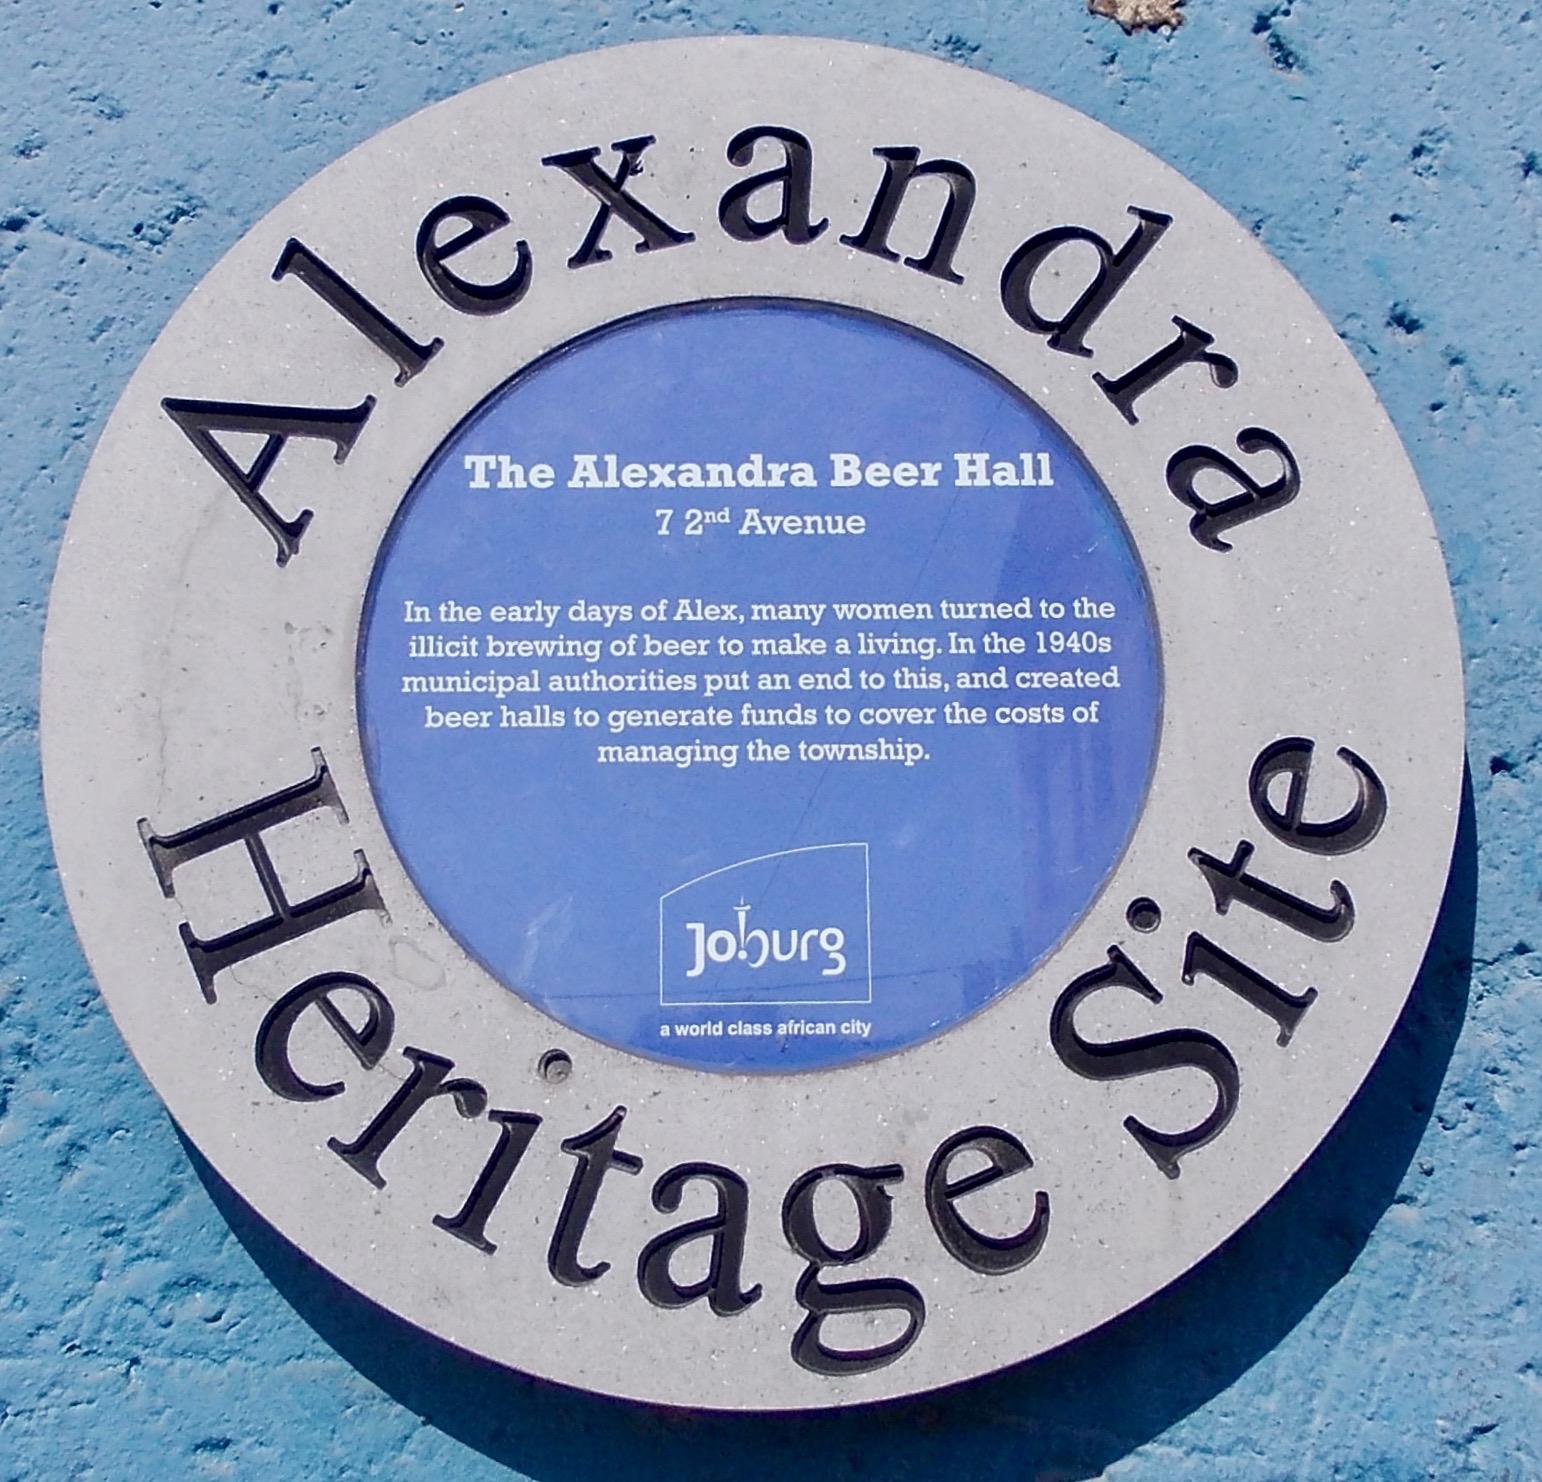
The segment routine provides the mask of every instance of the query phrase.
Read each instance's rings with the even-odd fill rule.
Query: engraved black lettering
[[[437,205],[421,222],[416,242],[416,260],[426,280],[443,301],[461,312],[482,316],[499,314],[517,305],[529,289],[533,271],[531,250],[523,238],[515,243],[515,264],[508,276],[491,283],[478,283],[454,273],[445,265],[449,260],[511,224],[510,216],[494,202],[479,196],[456,196]],[[446,223],[465,223],[465,229],[441,242],[439,230]]]
[[[632,229],[639,238],[634,250],[640,254],[694,241],[694,233],[677,230],[623,187],[628,178],[642,174],[641,155],[656,139],[649,134],[615,142],[611,147],[622,156],[614,176],[608,176],[595,164],[600,152],[598,146],[546,156],[541,164],[561,169],[601,203],[583,242],[567,263],[569,269],[610,260],[612,254],[599,244],[613,215]]]
[[[862,229],[854,235],[841,235],[842,244],[888,261],[898,261],[898,254],[888,246],[889,235],[912,180],[933,177],[943,180],[948,192],[929,247],[922,256],[905,258],[904,265],[951,283],[963,283],[963,277],[953,270],[953,260],[973,208],[977,183],[966,166],[954,160],[919,161],[919,149],[904,147],[879,147],[872,152],[885,162],[885,173]]]
[[[1108,948],[1109,963],[1080,976],[1062,992],[1051,1014],[1050,1040],[1063,1064],[1077,1074],[1099,1082],[1189,1067],[1203,1071],[1214,1083],[1217,1098],[1213,1110],[1192,1127],[1178,1132],[1163,1132],[1129,1115],[1123,1125],[1162,1172],[1171,1179],[1180,1176],[1180,1159],[1219,1136],[1234,1115],[1240,1094],[1240,1079],[1235,1059],[1221,1041],[1195,1028],[1165,1031],[1102,1044],[1089,1042],[1076,1031],[1073,1014],[1082,1000],[1103,988],[1118,987],[1133,991],[1154,1004],[1162,1002],[1162,995],[1117,947]]]
[[[1179,500],[1196,511],[1189,524],[1194,538],[1210,549],[1221,551],[1233,549],[1231,543],[1221,538],[1222,532],[1289,504],[1300,491],[1299,464],[1287,444],[1267,428],[1247,428],[1237,435],[1238,450],[1247,454],[1271,452],[1281,461],[1281,474],[1269,483],[1260,483],[1231,458],[1209,446],[1193,445],[1180,449],[1169,461],[1166,472],[1167,487]],[[1207,502],[1196,490],[1197,478],[1208,472],[1219,472],[1230,478],[1240,491],[1226,498]]]
[[[1286,925],[1317,942],[1338,942],[1350,932],[1356,919],[1352,898],[1343,883],[1334,879],[1329,886],[1334,905],[1323,908],[1246,872],[1255,847],[1246,840],[1239,842],[1231,860],[1224,862],[1198,849],[1191,849],[1188,854],[1211,888],[1217,913],[1225,916],[1234,900]]]
[[[811,221],[812,147],[805,136],[789,129],[763,126],[742,130],[727,145],[728,162],[740,167],[750,164],[759,141],[768,140],[782,145],[783,164],[736,183],[725,192],[719,204],[719,220],[724,232],[740,241],[754,241],[782,232],[788,242],[804,246],[826,231],[828,220]],[[763,190],[778,190],[780,204],[774,215],[758,218],[750,215],[751,198]]]
[[[283,566],[298,552],[300,541],[314,514],[305,507],[292,519],[282,518],[260,491],[291,436],[331,441],[338,465],[344,463],[376,402],[368,395],[356,407],[340,409],[311,408],[166,398],[161,407],[186,435],[200,455],[214,469],[275,541],[278,565]],[[236,462],[213,435],[220,432],[266,434],[266,442],[246,469]]]
[[[562,1142],[561,1149],[578,1160],[548,1249],[548,1268],[552,1276],[564,1285],[579,1286],[597,1279],[610,1269],[610,1261],[602,1260],[586,1267],[580,1261],[580,1246],[606,1173],[613,1167],[633,1176],[642,1170],[642,1159],[615,1148],[627,1109],[618,1106],[599,1124],[585,1132]]]
[[[1355,774],[1358,796],[1350,808],[1338,818],[1320,822],[1305,820],[1307,783],[1316,744],[1308,738],[1284,738],[1265,748],[1255,761],[1250,777],[1250,798],[1256,815],[1273,836],[1294,847],[1319,855],[1336,855],[1352,852],[1369,844],[1382,827],[1387,811],[1387,792],[1377,775],[1363,759],[1347,748],[1339,748],[1336,754]],[[1270,799],[1271,784],[1280,776],[1288,777],[1288,792],[1280,809]]]
[[[342,1093],[345,1088],[341,1081],[318,1084],[305,1080],[294,1067],[288,1048],[295,1024],[313,1006],[364,1069],[373,1069],[388,1049],[394,1028],[394,1012],[384,993],[371,981],[352,973],[336,972],[315,976],[287,992],[264,1016],[255,1041],[255,1065],[268,1089],[287,1100],[304,1103],[327,1099]],[[362,1025],[356,1028],[335,1001],[333,995],[346,991],[363,997],[367,1013]]]
[[[489,1120],[499,1127],[498,1140],[460,1210],[453,1216],[435,1215],[432,1220],[436,1226],[486,1254],[492,1254],[498,1247],[485,1235],[485,1227],[541,1123],[541,1117],[532,1114],[493,1109],[487,1113]]]
[[[307,812],[327,807],[344,823],[348,817],[320,749],[312,751],[314,773],[307,780],[208,821],[170,835],[156,834],[146,818],[139,821],[140,834],[164,896],[174,898],[173,876],[180,866],[233,843],[244,845],[270,909],[268,915],[209,940],[199,939],[185,920],[179,932],[206,1001],[215,1002],[214,978],[224,969],[357,912],[368,910],[385,912],[371,869],[362,851],[354,851],[355,871],[353,879],[297,904],[287,898],[263,839],[264,832]]]
[[[896,1361],[914,1344],[925,1321],[925,1301],[914,1285],[896,1278],[873,1278],[834,1283],[820,1279],[826,1267],[851,1265],[875,1253],[892,1226],[891,1199],[884,1186],[904,1178],[899,1165],[873,1167],[833,1164],[816,1168],[798,1178],[788,1190],[782,1209],[783,1234],[794,1252],[810,1263],[795,1286],[796,1301],[808,1313],[791,1340],[791,1356],[801,1367],[822,1375],[834,1376],[871,1371]],[[906,1325],[900,1335],[870,1348],[833,1348],[822,1339],[825,1319],[841,1314],[863,1314],[884,1311],[903,1313]],[[860,1226],[852,1244],[844,1248],[831,1247],[819,1230],[815,1206],[816,1191],[824,1182],[835,1180],[853,1196]]]
[[[460,1117],[468,1120],[480,1117],[487,1106],[487,1093],[481,1084],[468,1078],[447,1079],[454,1062],[407,1045],[401,1053],[413,1064],[411,1074],[357,1138],[348,1143],[331,1137],[327,1145],[350,1167],[377,1188],[385,1188],[386,1180],[377,1167],[380,1158],[426,1103],[440,1097],[449,1095]]]
[[[693,1179],[709,1185],[718,1197],[716,1213],[689,1222],[656,1237],[644,1247],[638,1259],[637,1280],[644,1297],[661,1308],[679,1308],[706,1297],[711,1311],[720,1316],[734,1316],[760,1299],[763,1290],[758,1283],[746,1290],[741,1285],[748,1212],[748,1187],[740,1176],[725,1167],[707,1163],[690,1163],[671,1168],[659,1178],[652,1191],[653,1207],[663,1213],[675,1213],[680,1207],[684,1189]],[[675,1252],[702,1239],[711,1241],[705,1274],[693,1283],[677,1282],[670,1269]]]
[[[1271,981],[1250,966],[1198,933],[1191,933],[1187,941],[1182,973],[1183,981],[1191,985],[1199,975],[1210,977],[1274,1020],[1278,1027],[1277,1042],[1282,1047],[1288,1044],[1303,1015],[1319,995],[1316,987],[1308,987],[1303,994],[1293,995]]]
[[[955,1207],[957,1200],[1033,1166],[1033,1159],[1019,1139],[997,1127],[971,1127],[950,1137],[938,1147],[927,1170],[924,1199],[933,1228],[947,1252],[970,1269],[988,1275],[1005,1275],[1030,1263],[1041,1250],[1049,1230],[1050,1199],[1043,1189],[1035,1192],[1035,1214],[1027,1226],[1015,1235],[1001,1237],[986,1235],[968,1223]],[[948,1170],[958,1155],[968,1152],[985,1156],[988,1166],[954,1180]]]
[[[1022,244],[1005,265],[1000,286],[1001,301],[1008,315],[1020,326],[1035,333],[1047,335],[1050,348],[1085,358],[1093,353],[1085,337],[1173,221],[1170,216],[1133,206],[1126,210],[1137,219],[1137,227],[1116,252],[1104,237],[1084,227],[1065,226],[1039,233]],[[1074,242],[1092,246],[1098,257],[1098,267],[1089,285],[1065,314],[1055,319],[1041,314],[1034,305],[1032,291],[1035,275],[1054,253]]]
[[[1108,378],[1100,372],[1094,372],[1093,380],[1132,426],[1140,420],[1134,408],[1137,400],[1183,367],[1194,363],[1208,366],[1214,385],[1226,390],[1236,384],[1239,374],[1237,364],[1225,355],[1207,349],[1215,340],[1208,332],[1175,315],[1173,321],[1180,332],[1169,344],[1118,378]]]
[[[396,385],[403,386],[422,370],[444,344],[438,337],[426,344],[417,342],[344,279],[328,264],[297,239],[290,239],[281,253],[272,275],[275,282],[292,275],[305,284],[370,342],[389,357],[397,366]]]

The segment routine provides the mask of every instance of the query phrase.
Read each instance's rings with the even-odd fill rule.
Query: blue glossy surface
[[[872,1057],[940,1033],[1022,979],[1080,918],[1122,852],[1146,792],[1160,704],[1157,642],[1140,568],[1110,500],[1062,432],[1000,380],[941,344],[873,318],[794,304],[715,305],[644,317],[590,338],[521,375],[464,421],[410,490],[376,567],[360,653],[361,731],[373,789],[397,852],[438,918],[498,979],[572,1026],[625,1049],[714,1070],[805,1070]],[[736,488],[598,487],[580,457],[644,465],[724,464]],[[480,457],[552,469],[554,488],[503,489]],[[793,516],[842,521],[840,534],[765,535],[766,519]],[[915,487],[865,481],[853,461],[914,464]],[[809,483],[759,488],[776,464]],[[980,482],[981,465],[1034,485]],[[592,683],[680,688],[566,688]],[[596,423],[595,407],[626,409]],[[435,682],[483,689],[421,690]]]

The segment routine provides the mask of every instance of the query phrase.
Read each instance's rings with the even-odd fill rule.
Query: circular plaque
[[[54,587],[44,660],[44,750],[50,821],[76,927],[123,1036],[182,1128],[249,1204],[318,1263],[400,1317],[498,1363],[612,1395],[722,1409],[822,1408],[912,1393],[999,1368],[1075,1339],[1173,1281],[1252,1216],[1319,1144],[1371,1067],[1406,998],[1443,890],[1458,809],[1463,714],[1455,620],[1431,522],[1409,464],[1363,376],[1304,293],[1218,205],[1135,145],[1047,99],[935,60],[823,39],[673,41],[569,58],[481,86],[387,130],[315,177],[249,232],[178,311],[125,390],[81,485]]]

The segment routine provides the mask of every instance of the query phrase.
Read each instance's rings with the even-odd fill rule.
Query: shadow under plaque
[[[1429,1118],[1466,1012],[1472,967],[1478,850],[1470,775],[1466,775],[1450,880],[1430,944],[1408,1002],[1377,1064],[1333,1130],[1287,1186],[1239,1232],[1177,1282],[1097,1331],[1064,1348],[991,1376],[926,1396],[844,1411],[788,1415],[695,1413],[604,1399],[526,1377],[453,1348],[390,1315],[317,1267],[258,1217],[184,1139],[197,1173],[238,1240],[300,1316],[350,1365],[424,1420],[491,1459],[543,1482],[599,1477],[684,1482],[723,1476],[725,1455],[736,1473],[763,1477],[940,1475],[963,1466],[971,1477],[1070,1482],[1093,1477],[1219,1394],[1276,1346],[1349,1269],[1398,1191]]]

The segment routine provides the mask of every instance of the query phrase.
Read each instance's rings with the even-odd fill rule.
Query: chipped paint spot
[[[1116,21],[1127,34],[1140,30],[1176,29],[1184,23],[1183,6],[1186,0],[1088,0],[1088,13]]]

